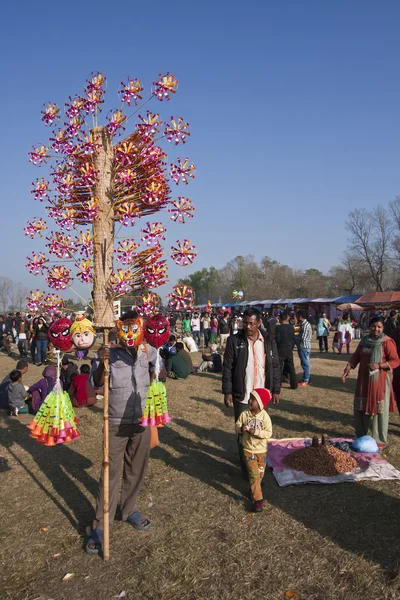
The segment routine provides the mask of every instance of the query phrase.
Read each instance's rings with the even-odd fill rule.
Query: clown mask
[[[160,348],[168,341],[170,334],[170,325],[168,319],[164,315],[157,314],[147,319],[145,329],[144,335],[147,342],[152,346],[156,348]]]
[[[72,342],[75,348],[80,351],[87,350],[95,343],[96,333],[91,322],[87,319],[82,317],[77,317],[71,327],[70,332]]]
[[[49,340],[52,345],[63,352],[67,352],[71,350],[72,344],[70,337],[70,328],[72,324],[71,320],[67,318],[60,318],[53,322],[50,327],[48,333]]]
[[[128,348],[135,348],[139,346],[142,342],[144,333],[143,328],[143,319],[139,317],[138,318],[128,319],[123,321],[119,320],[117,323],[118,332],[120,343]]]

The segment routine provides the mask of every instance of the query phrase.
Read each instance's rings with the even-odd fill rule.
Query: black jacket
[[[244,399],[245,391],[245,375],[248,358],[248,343],[244,333],[240,332],[228,337],[224,356],[222,380],[222,390],[223,394],[232,394],[236,399],[240,401]],[[281,378],[279,358],[276,343],[273,337],[266,332],[261,332],[264,338],[266,358],[265,371],[266,378],[265,385],[272,393],[280,394],[280,382]]]

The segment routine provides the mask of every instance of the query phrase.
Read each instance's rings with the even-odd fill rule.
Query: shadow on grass
[[[279,405],[276,409],[272,407],[269,411],[270,415],[273,420],[277,418],[276,413],[274,414],[275,409],[287,413],[298,415],[303,418],[306,417],[320,421],[329,421],[333,423],[338,422],[346,426],[353,426],[354,423],[352,414],[343,413],[332,409],[319,406],[313,406],[301,404],[301,403],[281,398]]]
[[[221,410],[222,413],[227,416],[233,416],[233,409],[230,409],[224,405],[223,397],[221,394],[221,400],[219,401],[213,398],[205,398],[197,396],[191,396],[191,400],[210,406],[214,406]]]
[[[29,436],[29,431],[25,425],[15,418],[9,417],[1,411],[0,417],[7,425],[7,429],[2,430],[0,443],[20,465],[36,484],[67,518],[78,532],[83,533],[93,514],[93,507],[89,499],[76,484],[74,480],[79,481],[86,489],[90,495],[95,496],[97,492],[98,482],[85,471],[92,466],[92,462],[68,445],[63,444],[52,447],[47,447],[37,443],[34,439]],[[45,485],[38,477],[36,473],[25,464],[16,451],[17,445],[31,456],[38,468],[49,481],[49,485]],[[68,508],[59,501],[61,497]]]
[[[333,376],[323,375],[317,375],[313,374],[311,369],[311,384],[313,388],[320,388],[326,390],[333,390],[337,392],[348,393],[354,393],[356,384],[356,377],[349,378],[344,385],[341,379],[342,371],[339,372],[337,377]]]
[[[323,486],[309,485],[281,488],[272,482],[272,474],[266,477],[265,496],[267,501],[310,529],[329,539],[345,550],[356,554],[381,565],[391,580],[398,575],[398,557],[400,553],[400,534],[397,516],[400,509],[400,499],[389,496],[379,491],[358,483]]]
[[[221,448],[216,448],[205,443],[184,436],[173,430],[163,430],[160,434],[160,442],[169,448],[179,453],[179,457],[175,456],[165,448],[159,446],[152,450],[151,457],[156,460],[162,460],[166,465],[197,479],[207,485],[212,487],[222,494],[239,501],[243,500],[243,496],[229,489],[233,485],[239,487],[242,480],[239,465],[235,435],[217,429],[200,427],[182,419],[175,419],[177,425],[184,427],[202,439],[206,439],[216,444]]]

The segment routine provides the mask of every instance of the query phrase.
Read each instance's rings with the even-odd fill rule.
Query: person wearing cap
[[[251,392],[247,410],[242,413],[236,423],[236,433],[242,437],[242,443],[249,481],[251,497],[254,503],[254,512],[262,512],[264,505],[261,483],[264,475],[267,462],[267,452],[268,440],[272,435],[272,424],[269,416],[265,409],[270,401],[272,396],[270,390],[263,388],[257,388]]]

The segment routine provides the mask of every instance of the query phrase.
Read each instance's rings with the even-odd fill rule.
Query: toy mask
[[[74,346],[77,350],[87,350],[94,344],[96,336],[96,332],[91,321],[83,317],[77,317],[72,325],[71,324],[70,333],[71,339]]]
[[[71,350],[72,346],[70,335],[70,328],[72,324],[71,320],[67,318],[61,318],[54,321],[51,325],[48,331],[48,335],[50,343],[56,348],[63,352],[67,352]]]
[[[146,323],[145,328],[144,336],[147,342],[152,346],[156,348],[160,348],[168,341],[170,334],[170,327],[169,320],[164,315],[157,314],[147,319]]]
[[[140,316],[139,318],[127,319],[123,321],[119,320],[117,323],[118,332],[120,343],[128,348],[138,347],[142,342],[144,333],[143,328],[143,320]]]

